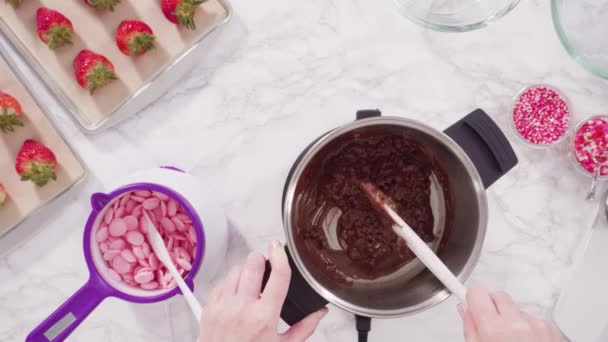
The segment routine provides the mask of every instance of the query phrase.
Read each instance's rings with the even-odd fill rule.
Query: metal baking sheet
[[[87,131],[93,132],[116,123],[136,113],[154,101],[194,67],[206,53],[211,34],[232,19],[232,8],[226,0],[209,0],[198,9],[195,18],[197,30],[191,31],[169,22],[163,15],[158,1],[121,1],[114,12],[99,12],[78,1],[52,0],[25,1],[18,9],[14,9],[4,1],[0,1],[0,32],[21,54],[59,101]],[[79,87],[73,75],[72,64],[74,58],[84,47],[103,54],[114,64],[119,80],[99,89],[92,95],[86,90]],[[61,11],[72,21],[76,34],[73,46],[64,46],[52,52],[36,35],[35,12],[41,5]],[[128,19],[140,19],[149,24],[156,35],[156,48],[143,56],[133,57],[123,55],[116,46],[114,34],[119,22]]]
[[[0,49],[0,91],[10,94],[19,101],[24,112],[24,127],[17,127],[14,133],[0,133],[0,182],[4,184],[9,196],[7,203],[0,208],[0,240],[17,231],[20,223],[73,187],[86,177],[87,171],[81,159],[71,146],[67,138],[62,135],[52,118],[45,111],[46,105],[32,95],[29,83],[10,70],[15,66],[13,61],[5,50]],[[39,141],[52,149],[58,160],[57,179],[42,187],[38,187],[31,182],[22,182],[14,167],[14,161],[21,146],[26,139],[33,139]]]

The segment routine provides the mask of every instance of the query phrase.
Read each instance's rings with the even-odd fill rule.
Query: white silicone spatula
[[[197,321],[200,321],[202,314],[202,307],[178,271],[171,258],[163,240],[156,227],[150,219],[145,210],[144,209],[143,214],[147,222],[147,236],[153,251],[154,251],[158,258],[167,268],[172,275],[181,291]]]
[[[466,303],[466,288],[438,257],[433,251],[418,235],[390,206],[391,200],[371,183],[361,183],[361,187],[365,191],[373,205],[386,212],[395,223],[392,227],[395,233],[403,239],[408,247],[418,258],[462,303]]]

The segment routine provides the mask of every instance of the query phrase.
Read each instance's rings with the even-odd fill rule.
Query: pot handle
[[[356,112],[356,118],[357,122],[359,120],[376,117],[382,116],[382,114],[380,110],[378,109],[374,109],[376,110],[360,110]]]
[[[287,247],[285,247],[292,272],[291,279],[287,295],[281,311],[281,318],[290,326],[295,324],[302,320],[310,314],[315,312],[326,306],[328,302],[310,287],[298,270],[292,259]],[[265,287],[269,279],[271,272],[271,266],[269,261],[267,261],[262,286],[262,292]]]
[[[100,279],[91,276],[88,282],[84,285],[63,304],[57,309],[39,325],[27,336],[26,342],[55,342],[64,341],[84,320],[103,300],[109,296],[109,292]]]
[[[518,164],[518,159],[512,147],[504,134],[492,119],[481,109],[477,109],[459,121],[448,128],[444,132],[463,148],[477,168],[486,189]]]

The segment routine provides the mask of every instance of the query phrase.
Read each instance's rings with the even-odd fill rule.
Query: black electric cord
[[[355,316],[356,320],[356,327],[358,334],[358,342],[367,342],[368,340],[368,336],[371,329],[371,318],[369,317],[361,316],[357,315]]]

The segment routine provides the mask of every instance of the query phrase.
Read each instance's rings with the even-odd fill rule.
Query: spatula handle
[[[393,231],[404,239],[408,247],[433,274],[459,299],[461,303],[466,303],[466,294],[467,290],[464,286],[431,249],[399,215],[392,210],[389,206],[385,205],[385,209],[397,224],[393,226]]]

